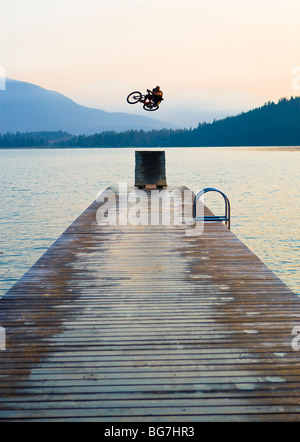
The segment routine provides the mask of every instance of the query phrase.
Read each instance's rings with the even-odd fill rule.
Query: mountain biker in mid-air
[[[127,98],[127,102],[130,104],[143,103],[143,106],[144,110],[149,111],[155,111],[159,109],[159,106],[164,99],[163,97],[163,93],[158,85],[152,91],[148,89],[147,88],[147,93],[148,94],[144,95],[139,91],[135,91],[130,93]]]
[[[148,89],[147,90],[148,94],[146,95],[145,100],[148,99],[152,100],[158,107],[163,100],[163,93],[160,88],[160,86],[156,86],[152,91]]]

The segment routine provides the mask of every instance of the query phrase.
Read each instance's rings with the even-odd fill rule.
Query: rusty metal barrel
[[[166,166],[165,151],[135,151],[135,186],[139,188],[163,188],[167,186],[166,173]]]

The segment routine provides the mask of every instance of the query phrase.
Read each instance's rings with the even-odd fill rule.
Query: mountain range
[[[82,134],[89,135],[97,132],[113,130],[119,132],[127,130],[149,130],[167,128],[172,128],[174,125],[156,120],[145,116],[123,113],[110,113],[102,110],[90,108],[80,105],[63,95],[54,91],[50,91],[30,83],[7,79],[6,84],[6,90],[0,90],[0,133],[12,132],[65,131],[71,134],[76,135]]]

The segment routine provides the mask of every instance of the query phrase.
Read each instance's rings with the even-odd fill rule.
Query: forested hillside
[[[147,131],[141,130],[133,130],[122,132],[108,131],[88,136],[82,135],[74,137],[62,132],[48,133],[5,134],[0,137],[0,147],[19,147],[42,146],[65,147],[170,147],[235,146],[300,146],[300,97],[294,97],[290,99],[282,98],[277,104],[270,102],[261,107],[239,115],[208,123],[200,123],[197,128],[175,130],[167,129]]]

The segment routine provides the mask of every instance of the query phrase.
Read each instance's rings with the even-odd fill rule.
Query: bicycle
[[[148,96],[152,94],[151,90],[147,90],[148,94],[149,95],[143,95],[141,92],[137,91],[130,93],[127,98],[127,102],[130,104],[135,104],[140,102],[144,104],[143,105],[144,110],[149,111],[155,111],[159,109],[159,106],[160,102],[156,104],[156,102]],[[164,99],[162,97],[161,101]]]

